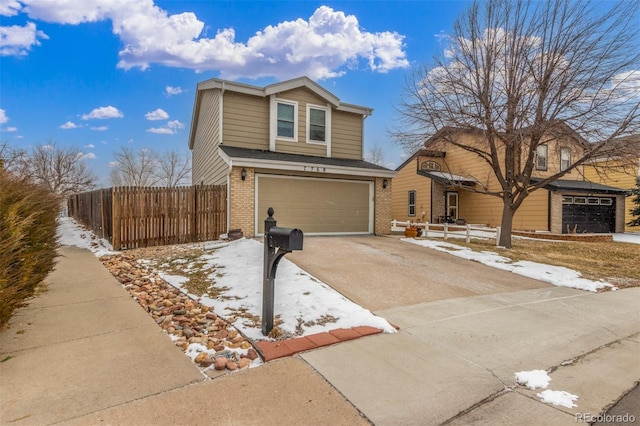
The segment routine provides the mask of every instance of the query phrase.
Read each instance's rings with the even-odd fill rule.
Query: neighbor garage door
[[[306,234],[373,233],[373,182],[312,178],[303,178],[287,176],[257,175],[256,180],[257,201],[256,226],[259,234],[264,233],[264,220],[267,216],[267,209],[272,206],[275,212],[274,216],[279,226],[299,228]]]
[[[610,197],[593,197],[565,196],[563,199],[563,233],[577,232],[578,233],[606,233],[615,232],[615,216],[616,212],[615,199]]]

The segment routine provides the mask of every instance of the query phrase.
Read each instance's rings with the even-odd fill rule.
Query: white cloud
[[[9,120],[8,116],[6,114],[6,110],[4,109],[0,109],[0,124],[4,124],[8,122]]]
[[[62,129],[66,129],[65,130],[78,128],[78,126],[74,123],[70,121],[68,121],[62,125],[58,126]]]
[[[41,44],[39,39],[48,39],[49,37],[42,31],[36,29],[36,25],[32,22],[28,22],[23,26],[0,26],[0,56],[21,56],[26,55],[32,46],[38,46]]]
[[[181,94],[183,91],[181,87],[178,87],[166,86],[165,90],[165,94],[168,98],[169,97],[176,95]]]
[[[173,134],[175,133],[172,129],[168,128],[160,127],[162,128],[151,128],[147,129],[147,132],[158,134]]]
[[[104,131],[108,130],[108,126],[95,126],[90,128],[92,129],[90,130],[99,131]]]
[[[612,83],[612,87],[625,93],[627,97],[632,98],[640,98],[640,70],[631,70],[626,72],[618,74],[613,78]]]
[[[84,154],[80,152],[78,156],[78,159],[82,160],[93,159],[97,159],[97,156],[93,153],[88,153]]]
[[[170,115],[160,108],[159,108],[154,111],[146,113],[145,116],[146,119],[151,121],[164,120],[168,119]]]
[[[152,128],[147,129],[147,132],[158,134],[177,134],[178,129],[182,129],[186,126],[178,120],[173,120],[166,123],[166,127]]]
[[[174,121],[169,121],[167,124],[168,127],[172,129],[183,129],[185,125],[177,120],[172,120]]]
[[[105,107],[100,107],[93,110],[88,114],[81,115],[83,120],[96,119],[103,119],[120,118],[124,117],[124,114],[116,108],[112,106],[107,106]]]
[[[4,130],[7,132],[16,132],[18,130],[17,127],[8,127]]]
[[[95,148],[95,145],[93,144],[89,144],[84,146],[86,148],[92,149]]]
[[[14,16],[18,14],[22,8],[22,5],[16,0],[3,0],[0,4],[0,16]]]
[[[31,18],[64,24],[73,24],[111,20],[114,34],[120,38],[124,48],[119,53],[118,67],[125,69],[138,68],[145,70],[153,63],[174,67],[190,68],[197,71],[218,70],[222,78],[259,77],[271,76],[282,79],[302,75],[317,79],[339,76],[345,73],[345,69],[363,61],[372,71],[383,72],[409,66],[403,44],[404,36],[395,32],[366,32],[360,25],[356,17],[326,6],[319,7],[308,20],[300,18],[267,26],[244,42],[235,41],[235,31],[231,28],[220,28],[213,38],[207,38],[203,32],[205,25],[192,11],[172,15],[154,4],[152,0],[94,0],[90,2],[63,2],[52,0],[23,0],[26,5],[25,10]]]

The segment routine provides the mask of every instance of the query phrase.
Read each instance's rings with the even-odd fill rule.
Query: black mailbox
[[[268,232],[269,239],[268,243],[270,247],[286,251],[303,250],[303,232],[299,229],[274,226],[275,227],[270,228]]]

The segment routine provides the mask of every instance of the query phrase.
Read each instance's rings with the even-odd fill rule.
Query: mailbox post
[[[278,264],[284,255],[295,250],[302,250],[303,240],[303,234],[301,230],[292,228],[285,228],[276,226],[276,221],[273,217],[274,210],[270,207],[268,210],[268,217],[265,221],[264,232],[264,252],[263,275],[263,295],[262,318],[262,331],[263,335],[267,336],[273,328],[274,318],[274,307],[275,277]]]

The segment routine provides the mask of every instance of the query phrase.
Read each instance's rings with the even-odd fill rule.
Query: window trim
[[[275,98],[275,103],[274,110],[273,112],[275,132],[275,138],[278,140],[292,142],[298,142],[298,102],[289,100]],[[278,105],[280,104],[290,105],[294,107],[293,133],[293,137],[282,136],[278,135]]]
[[[560,152],[560,171],[564,171],[568,169],[571,165],[571,149],[567,147],[561,147]],[[567,158],[566,160],[567,164],[565,168],[563,165],[563,154],[567,153]]]
[[[306,139],[307,143],[321,145],[327,145],[329,141],[330,135],[330,116],[330,109],[326,106],[317,105],[311,104],[306,104]],[[325,134],[325,141],[311,140],[311,123],[310,118],[312,109],[323,111],[325,114],[325,122],[324,126]]]
[[[408,204],[408,216],[410,217],[414,217],[416,216],[417,196],[416,190],[409,190],[408,193],[408,200],[407,198]],[[412,205],[411,200],[413,194],[413,203]],[[412,207],[413,209],[413,214],[412,211]]]
[[[541,144],[536,147],[535,164],[535,169],[541,171],[547,171],[548,169],[548,145],[546,144]],[[539,153],[539,148],[544,148],[544,167],[540,166],[538,161],[541,157]]]

